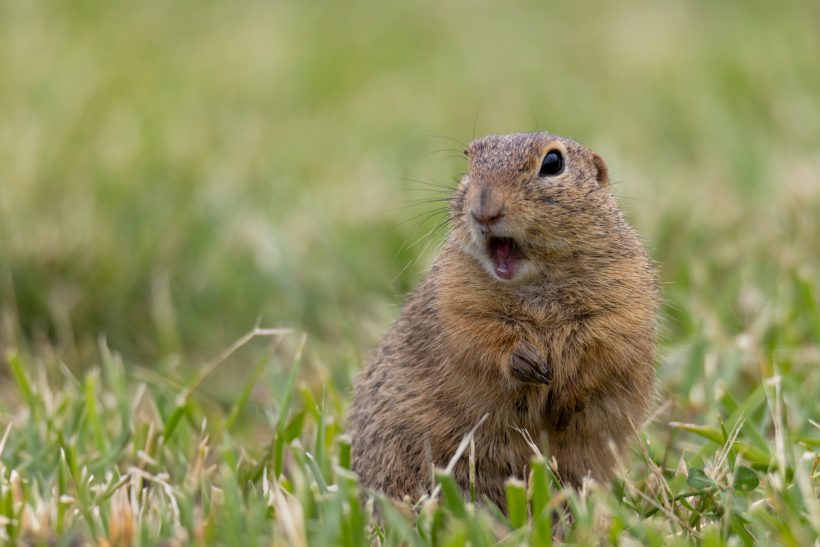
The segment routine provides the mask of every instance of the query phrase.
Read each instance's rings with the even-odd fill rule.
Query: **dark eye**
[[[539,176],[553,176],[562,172],[564,167],[564,161],[561,153],[557,150],[550,150],[545,156],[542,162],[539,172]]]

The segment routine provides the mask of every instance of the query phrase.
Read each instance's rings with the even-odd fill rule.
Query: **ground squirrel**
[[[348,425],[352,438],[352,465],[364,485],[398,499],[416,500],[431,488],[431,467],[446,466],[464,436],[485,414],[489,415],[475,432],[476,492],[505,507],[504,482],[510,477],[522,477],[534,453],[518,429],[528,431],[535,440],[545,436],[562,480],[577,486],[586,475],[605,482],[614,474],[615,457],[646,418],[653,400],[655,382],[654,351],[658,290],[655,271],[636,232],[629,226],[612,195],[606,165],[600,156],[570,139],[543,132],[481,138],[465,149],[469,169],[450,198],[451,232],[422,284],[410,296],[400,316],[358,377]],[[468,464],[466,454],[456,464],[453,475],[464,489],[468,488]]]

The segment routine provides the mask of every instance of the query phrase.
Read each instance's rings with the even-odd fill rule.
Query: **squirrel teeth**
[[[502,279],[509,280],[513,278],[517,272],[520,261],[523,257],[523,255],[516,244],[515,240],[508,238],[491,237],[489,241],[489,248],[490,254],[494,261],[496,275]]]

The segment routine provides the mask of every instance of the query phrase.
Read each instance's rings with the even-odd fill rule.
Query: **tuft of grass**
[[[101,343],[98,367],[89,367],[82,377],[22,354],[6,356],[18,393],[17,412],[0,437],[0,536],[4,542],[36,544],[59,540],[131,545],[165,541],[182,544],[223,544],[368,545],[375,541],[393,545],[485,545],[548,544],[556,540],[575,543],[634,542],[649,544],[740,543],[810,544],[820,536],[818,426],[810,421],[805,429],[786,425],[794,418],[779,375],[764,380],[763,391],[754,391],[741,401],[727,400],[729,410],[716,428],[692,423],[672,423],[640,435],[627,472],[611,488],[589,483],[580,492],[564,488],[536,446],[527,481],[507,482],[507,514],[462,492],[447,468],[436,473],[437,491],[413,512],[362,488],[349,467],[349,439],[334,425],[344,418],[324,402],[320,407],[299,388],[299,362],[307,344],[303,335],[289,354],[280,351],[288,331],[256,328],[189,380],[149,388],[126,368],[123,359]],[[267,424],[254,431],[231,432],[248,399],[245,389],[227,404],[209,402],[197,387],[229,354],[263,336],[271,336],[264,368],[253,367],[253,378],[264,378],[275,363],[290,362],[287,378],[271,386]],[[469,458],[470,436],[458,457]]]

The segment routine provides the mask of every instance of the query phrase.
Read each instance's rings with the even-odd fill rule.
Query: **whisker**
[[[466,144],[459,140],[453,137],[443,135],[429,134],[424,135],[427,137],[445,139],[445,140],[449,140],[458,144],[463,148],[467,148],[467,144]]]
[[[430,231],[408,247],[409,248],[416,245],[420,241],[426,238],[426,241],[419,253],[402,268],[393,279],[392,282],[394,282],[411,266],[418,262],[418,261],[424,254],[432,241],[436,231],[442,226],[448,222],[449,218],[444,223],[440,224],[432,230]]]
[[[434,222],[438,222],[435,216],[431,216],[415,224],[410,231],[406,241],[403,243],[405,244],[422,229],[426,225],[430,225],[428,224],[431,220]]]
[[[410,233],[396,253],[395,258],[406,248],[411,247],[418,243],[418,240],[409,246],[408,247],[408,242],[418,231],[424,224],[433,219],[439,214],[447,212],[450,208],[439,208],[434,210],[428,211],[400,223],[396,226],[400,226],[411,220],[420,219],[411,229]],[[438,230],[441,226],[449,221],[450,216],[447,214],[445,220],[434,227],[432,231]],[[423,239],[429,232],[419,239]]]
[[[441,226],[440,224],[430,230],[414,241],[414,242],[407,246],[408,250],[412,248],[421,242],[428,239],[428,235],[429,237],[437,228]]]
[[[442,207],[423,212],[403,221],[396,225],[398,227],[424,216],[439,214],[447,211],[448,208]]]
[[[424,198],[411,200],[412,203],[433,203],[450,202],[452,198],[448,197],[444,197]]]
[[[406,237],[401,246],[395,254],[394,259],[398,258],[402,251],[411,247],[418,243],[418,240],[410,245],[411,238],[415,236],[419,231],[422,227],[429,219],[425,219],[425,220],[418,223],[410,232],[407,238]],[[422,239],[427,236],[430,232],[429,231],[419,239]]]
[[[417,262],[424,250],[423,248],[421,253],[417,253],[415,257],[408,261],[405,265],[396,275],[391,282],[395,282],[409,267]],[[411,248],[415,245],[422,239],[426,236],[427,235],[423,236],[410,245],[407,244],[409,238],[405,240],[399,250],[396,254],[396,258],[405,248]]]
[[[426,180],[407,177],[395,176],[389,176],[389,178],[402,181],[416,183],[429,186],[452,191],[453,189],[452,187],[433,181]]]
[[[427,237],[429,234],[428,242],[429,244],[429,241],[436,233],[442,227],[448,224],[450,220],[451,219],[447,218],[436,226],[424,236],[422,237]]]
[[[439,163],[439,165],[445,161],[455,159],[466,161],[467,161],[467,158],[462,155],[449,155],[451,156],[444,157]]]
[[[449,199],[435,199],[431,200],[421,200],[413,201],[405,205],[398,207],[384,210],[385,213],[390,213],[404,210],[425,205],[431,203],[444,203],[449,202]],[[449,206],[440,206],[433,209],[436,211],[443,211],[449,208]]]
[[[533,108],[531,104],[530,106],[530,110],[535,126],[535,131],[541,132],[541,127],[534,109]]]
[[[482,97],[476,110],[473,127],[473,140],[475,140],[476,136],[476,129],[479,116],[483,102],[484,98]]]
[[[438,153],[449,152],[456,154],[460,157],[464,158],[463,152],[459,150],[451,148],[444,148],[442,149],[438,149],[424,154],[422,157],[428,157]]]
[[[422,188],[408,187],[407,190],[419,192],[426,192],[434,194],[444,195],[448,195],[448,196],[452,195],[452,191],[436,190],[428,188]]]

